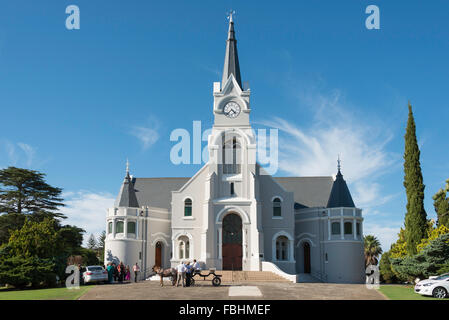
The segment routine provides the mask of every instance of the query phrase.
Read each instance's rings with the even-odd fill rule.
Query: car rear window
[[[87,270],[90,271],[102,271],[103,268],[101,267],[88,267]]]
[[[440,276],[434,279],[437,280],[442,280],[449,279],[449,275],[444,275]]]

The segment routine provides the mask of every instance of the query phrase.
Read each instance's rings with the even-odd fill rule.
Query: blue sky
[[[406,200],[403,185],[402,155],[408,100],[414,107],[426,193],[425,205],[429,217],[435,217],[431,197],[449,177],[447,130],[449,111],[446,94],[449,90],[449,30],[447,26],[449,3],[443,0],[424,1],[286,1],[279,3],[268,1],[99,1],[73,0],[69,1],[3,1],[0,5],[0,102],[2,125],[0,136],[0,167],[14,165],[46,172],[49,183],[63,188],[68,205],[65,211],[70,221],[96,234],[104,228],[104,211],[118,192],[124,174],[126,157],[130,161],[132,174],[139,177],[174,176],[191,176],[199,169],[198,165],[172,165],[169,160],[171,131],[179,127],[192,131],[192,120],[201,120],[204,129],[212,125],[212,83],[221,79],[227,28],[226,12],[231,8],[237,11],[235,23],[242,77],[251,86],[252,120],[256,126],[268,125],[280,128],[280,168],[277,175],[335,175],[337,153],[341,154],[343,171],[357,205],[365,210],[365,232],[379,235],[385,250],[394,241],[404,218]],[[65,27],[66,7],[72,4],[79,6],[81,13],[81,29],[69,31]],[[365,8],[373,3],[380,8],[380,30],[367,30]]]

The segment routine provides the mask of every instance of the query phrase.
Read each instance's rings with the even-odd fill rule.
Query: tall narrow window
[[[185,242],[181,241],[179,243],[179,257],[180,259],[184,259],[184,243]]]
[[[223,158],[223,174],[239,174],[241,171],[241,165],[240,167],[241,160],[240,158],[241,154],[241,150],[240,145],[237,141],[236,137],[233,137],[232,141],[227,142],[223,144],[222,156]]]
[[[129,221],[127,225],[127,232],[130,233],[135,234],[136,232],[136,222],[130,221]]]
[[[332,230],[332,235],[340,235],[340,222],[333,222],[331,226]]]
[[[352,228],[352,223],[350,222],[345,222],[344,225],[344,234],[347,235],[351,235],[353,231]]]
[[[192,216],[192,200],[188,198],[188,199],[185,200],[184,215],[185,216]]]
[[[360,236],[361,231],[360,228],[360,223],[358,223],[360,222],[356,223],[356,235],[359,236]]]
[[[278,217],[282,216],[281,215],[281,200],[279,198],[275,198],[273,201],[273,216]]]
[[[231,183],[230,186],[230,192],[231,196],[234,196],[235,195],[234,188],[234,183]]]
[[[281,236],[277,238],[276,243],[276,260],[280,261],[284,261],[288,260],[288,238],[284,236]]]
[[[108,222],[108,234],[111,234],[113,229],[113,222]]]
[[[117,221],[116,224],[116,233],[124,233],[124,222],[122,221]]]
[[[189,259],[190,255],[190,245],[189,238],[185,236],[181,236],[178,240],[179,258],[180,259]]]

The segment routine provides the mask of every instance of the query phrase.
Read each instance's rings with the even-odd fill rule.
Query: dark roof
[[[283,188],[290,192],[294,192],[295,209],[318,207],[326,207],[327,202],[331,191],[333,180],[330,176],[326,177],[273,177]]]
[[[116,200],[115,206],[118,207],[132,207],[136,208],[139,207],[139,203],[136,197],[136,195],[133,182],[130,177],[129,174],[127,174],[122,185],[118,196]]]
[[[190,178],[136,178],[134,184],[139,205],[142,206],[148,206],[160,208],[164,208],[170,210],[171,206],[171,192],[179,190]]]
[[[345,181],[339,169],[337,174],[336,179],[333,183],[331,193],[327,204],[327,208],[344,207],[355,207],[352,197]]]
[[[231,74],[233,74],[235,78],[241,89],[242,89],[240,70],[237,49],[237,41],[235,37],[234,24],[230,18],[228,37],[226,44],[226,49],[224,65],[222,79],[222,87],[224,87],[227,81]]]
[[[297,203],[296,208],[317,207],[326,207],[333,181],[331,177],[273,177],[284,189],[294,193],[294,201]],[[139,207],[146,206],[164,208],[170,210],[171,206],[171,191],[178,191],[190,178],[133,178],[136,199]],[[122,191],[123,185],[119,197],[120,199],[124,193]]]

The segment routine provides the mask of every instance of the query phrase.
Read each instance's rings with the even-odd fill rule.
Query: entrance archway
[[[243,255],[242,244],[242,220],[239,215],[233,213],[226,215],[223,219],[222,246],[222,254],[223,270],[242,270],[242,259]]]
[[[155,248],[155,265],[159,267],[162,267],[162,244],[161,242],[157,242]]]
[[[305,242],[303,247],[304,251],[304,273],[311,273],[311,269],[310,252],[310,244],[307,242]]]

